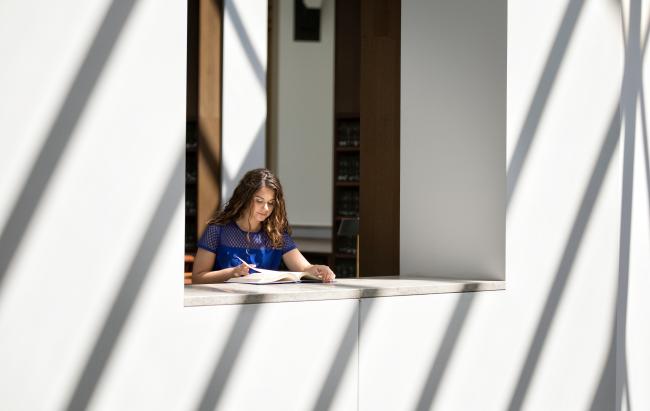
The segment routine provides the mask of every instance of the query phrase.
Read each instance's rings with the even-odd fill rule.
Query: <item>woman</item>
[[[246,173],[235,189],[231,199],[227,202],[223,211],[218,212],[208,221],[208,225],[198,244],[198,250],[194,261],[192,277],[192,283],[216,283],[223,282],[231,278],[247,275],[249,271],[239,258],[254,266],[267,269],[278,270],[281,258],[290,271],[308,272],[321,278],[323,282],[331,282],[336,277],[329,267],[322,265],[311,265],[300,252],[290,236],[282,188],[278,179],[268,169],[255,169]]]

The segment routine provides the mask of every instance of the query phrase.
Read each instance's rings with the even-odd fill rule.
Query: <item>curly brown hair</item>
[[[242,178],[235,189],[231,198],[225,205],[224,209],[216,211],[214,215],[208,220],[207,224],[223,225],[236,220],[249,210],[254,194],[259,190],[264,187],[271,189],[275,195],[275,205],[270,215],[262,223],[262,229],[268,236],[274,249],[283,247],[283,234],[286,232],[290,234],[291,230],[288,223],[282,187],[278,178],[271,173],[268,169],[262,168],[258,168],[247,172]]]

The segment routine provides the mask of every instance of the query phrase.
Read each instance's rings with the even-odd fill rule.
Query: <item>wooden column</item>
[[[334,68],[335,72],[334,93],[335,114],[345,114],[358,117],[360,108],[360,46],[360,0],[337,0],[335,7],[335,63]]]
[[[400,148],[400,62],[401,0],[361,0],[361,53],[360,110],[361,137],[360,236],[360,266],[361,276],[397,275],[399,271],[399,260]]]
[[[222,0],[199,0],[199,48],[198,97],[198,129],[199,133],[198,182],[197,233],[200,238],[207,221],[219,205],[221,174],[220,170],[221,158],[221,96],[222,64],[222,38],[223,4]]]

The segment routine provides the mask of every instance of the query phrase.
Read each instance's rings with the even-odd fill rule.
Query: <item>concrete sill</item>
[[[358,279],[343,278],[329,284],[317,283],[275,284],[263,285],[222,283],[222,284],[185,285],[184,303],[185,307],[220,305],[286,302],[384,297],[446,293],[488,291],[505,290],[505,281],[475,280],[464,280],[422,277],[389,276],[391,277],[366,277]]]

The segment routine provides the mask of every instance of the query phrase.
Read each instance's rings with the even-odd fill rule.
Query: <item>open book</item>
[[[240,259],[245,265],[256,272],[240,277],[234,277],[227,280],[225,282],[236,283],[265,284],[278,283],[314,282],[320,282],[323,280],[311,273],[303,272],[299,272],[279,271],[263,269],[251,266],[242,260]]]
[[[321,279],[307,272],[300,272],[278,271],[255,268],[252,269],[258,272],[248,274],[248,275],[240,277],[234,277],[227,280],[225,282],[236,283],[266,284],[277,283],[315,282],[321,282]]]

